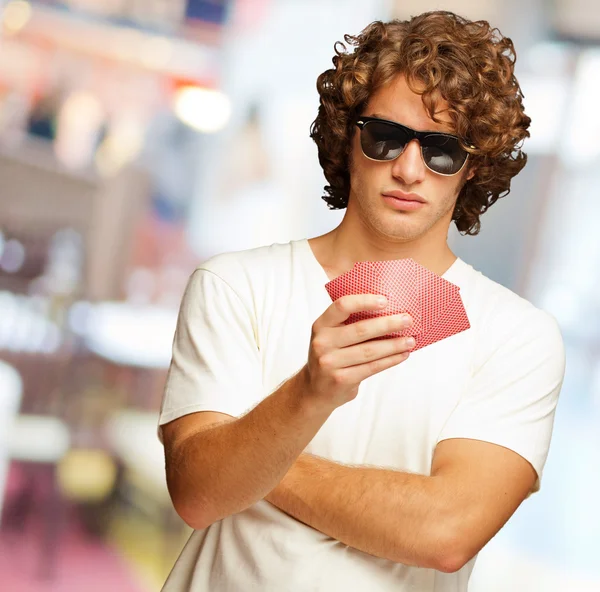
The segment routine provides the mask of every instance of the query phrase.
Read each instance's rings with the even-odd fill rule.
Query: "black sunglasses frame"
[[[355,123],[362,132],[363,128],[370,122],[384,123],[401,130],[410,137],[400,152],[394,158],[388,159],[374,159],[365,154],[361,144],[361,149],[365,157],[376,162],[390,162],[398,158],[405,150],[407,145],[414,139],[418,140],[421,151],[421,155],[424,163],[427,169],[438,175],[450,177],[460,173],[464,168],[469,158],[469,152],[462,150],[467,154],[461,168],[454,173],[442,173],[433,169],[429,166],[424,158],[422,140],[430,136],[451,138],[460,143],[460,138],[455,135],[442,132],[421,132],[399,123],[384,119],[373,117],[358,117]],[[468,144],[471,149],[476,147]]]

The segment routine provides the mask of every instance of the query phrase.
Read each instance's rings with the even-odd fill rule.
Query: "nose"
[[[419,143],[416,139],[412,139],[407,145],[401,155],[392,162],[392,175],[397,179],[401,180],[403,184],[409,186],[423,180],[425,176],[426,168],[423,162],[421,154],[421,148]]]

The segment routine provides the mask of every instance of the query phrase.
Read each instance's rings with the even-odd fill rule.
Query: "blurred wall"
[[[309,128],[317,113],[318,101],[316,82],[318,74],[332,66],[333,44],[347,33],[356,34],[370,22],[389,17],[390,3],[386,0],[347,0],[342,11],[338,0],[312,0],[315,10],[309,10],[305,0],[284,0],[271,3],[262,20],[246,32],[231,26],[224,56],[222,88],[232,99],[232,119],[226,130],[215,136],[207,136],[201,140],[195,199],[189,222],[190,241],[202,258],[219,251],[287,241],[327,231],[341,220],[343,212],[331,212],[320,198],[325,181],[318,163],[316,146],[309,137]],[[232,150],[247,120],[249,108],[257,107],[262,142],[269,171],[261,180],[239,192],[237,197],[225,200],[222,195],[223,180],[227,183],[236,164],[231,159]]]

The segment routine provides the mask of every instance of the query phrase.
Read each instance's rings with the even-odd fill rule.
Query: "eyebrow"
[[[402,125],[407,125],[402,122],[398,122],[391,118],[383,114],[378,113],[374,113],[369,117],[374,117],[379,119],[383,119],[397,123],[399,123]],[[426,133],[442,133],[451,135],[455,135],[455,131],[437,130],[415,130],[420,131]],[[409,127],[411,126],[406,126]]]

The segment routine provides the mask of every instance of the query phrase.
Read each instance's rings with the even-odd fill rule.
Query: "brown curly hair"
[[[366,106],[371,95],[397,75],[404,74],[411,89],[421,94],[425,108],[434,121],[441,122],[435,115],[437,99],[441,96],[449,105],[448,113],[465,149],[470,153],[470,170],[476,169],[474,176],[464,184],[459,194],[452,218],[461,234],[477,235],[480,229],[480,216],[501,197],[509,193],[511,180],[526,164],[527,156],[520,149],[531,120],[524,112],[522,101],[523,94],[513,72],[516,56],[512,40],[503,36],[485,20],[471,21],[447,11],[435,11],[422,14],[406,21],[372,22],[358,36],[344,35],[345,43],[355,47],[351,53],[339,40],[334,46],[333,68],[321,73],[317,80],[320,103],[317,116],[310,128],[310,135],[317,145],[319,160],[328,183],[323,198],[331,209],[344,209],[348,204],[350,184],[349,162],[356,119]]]

